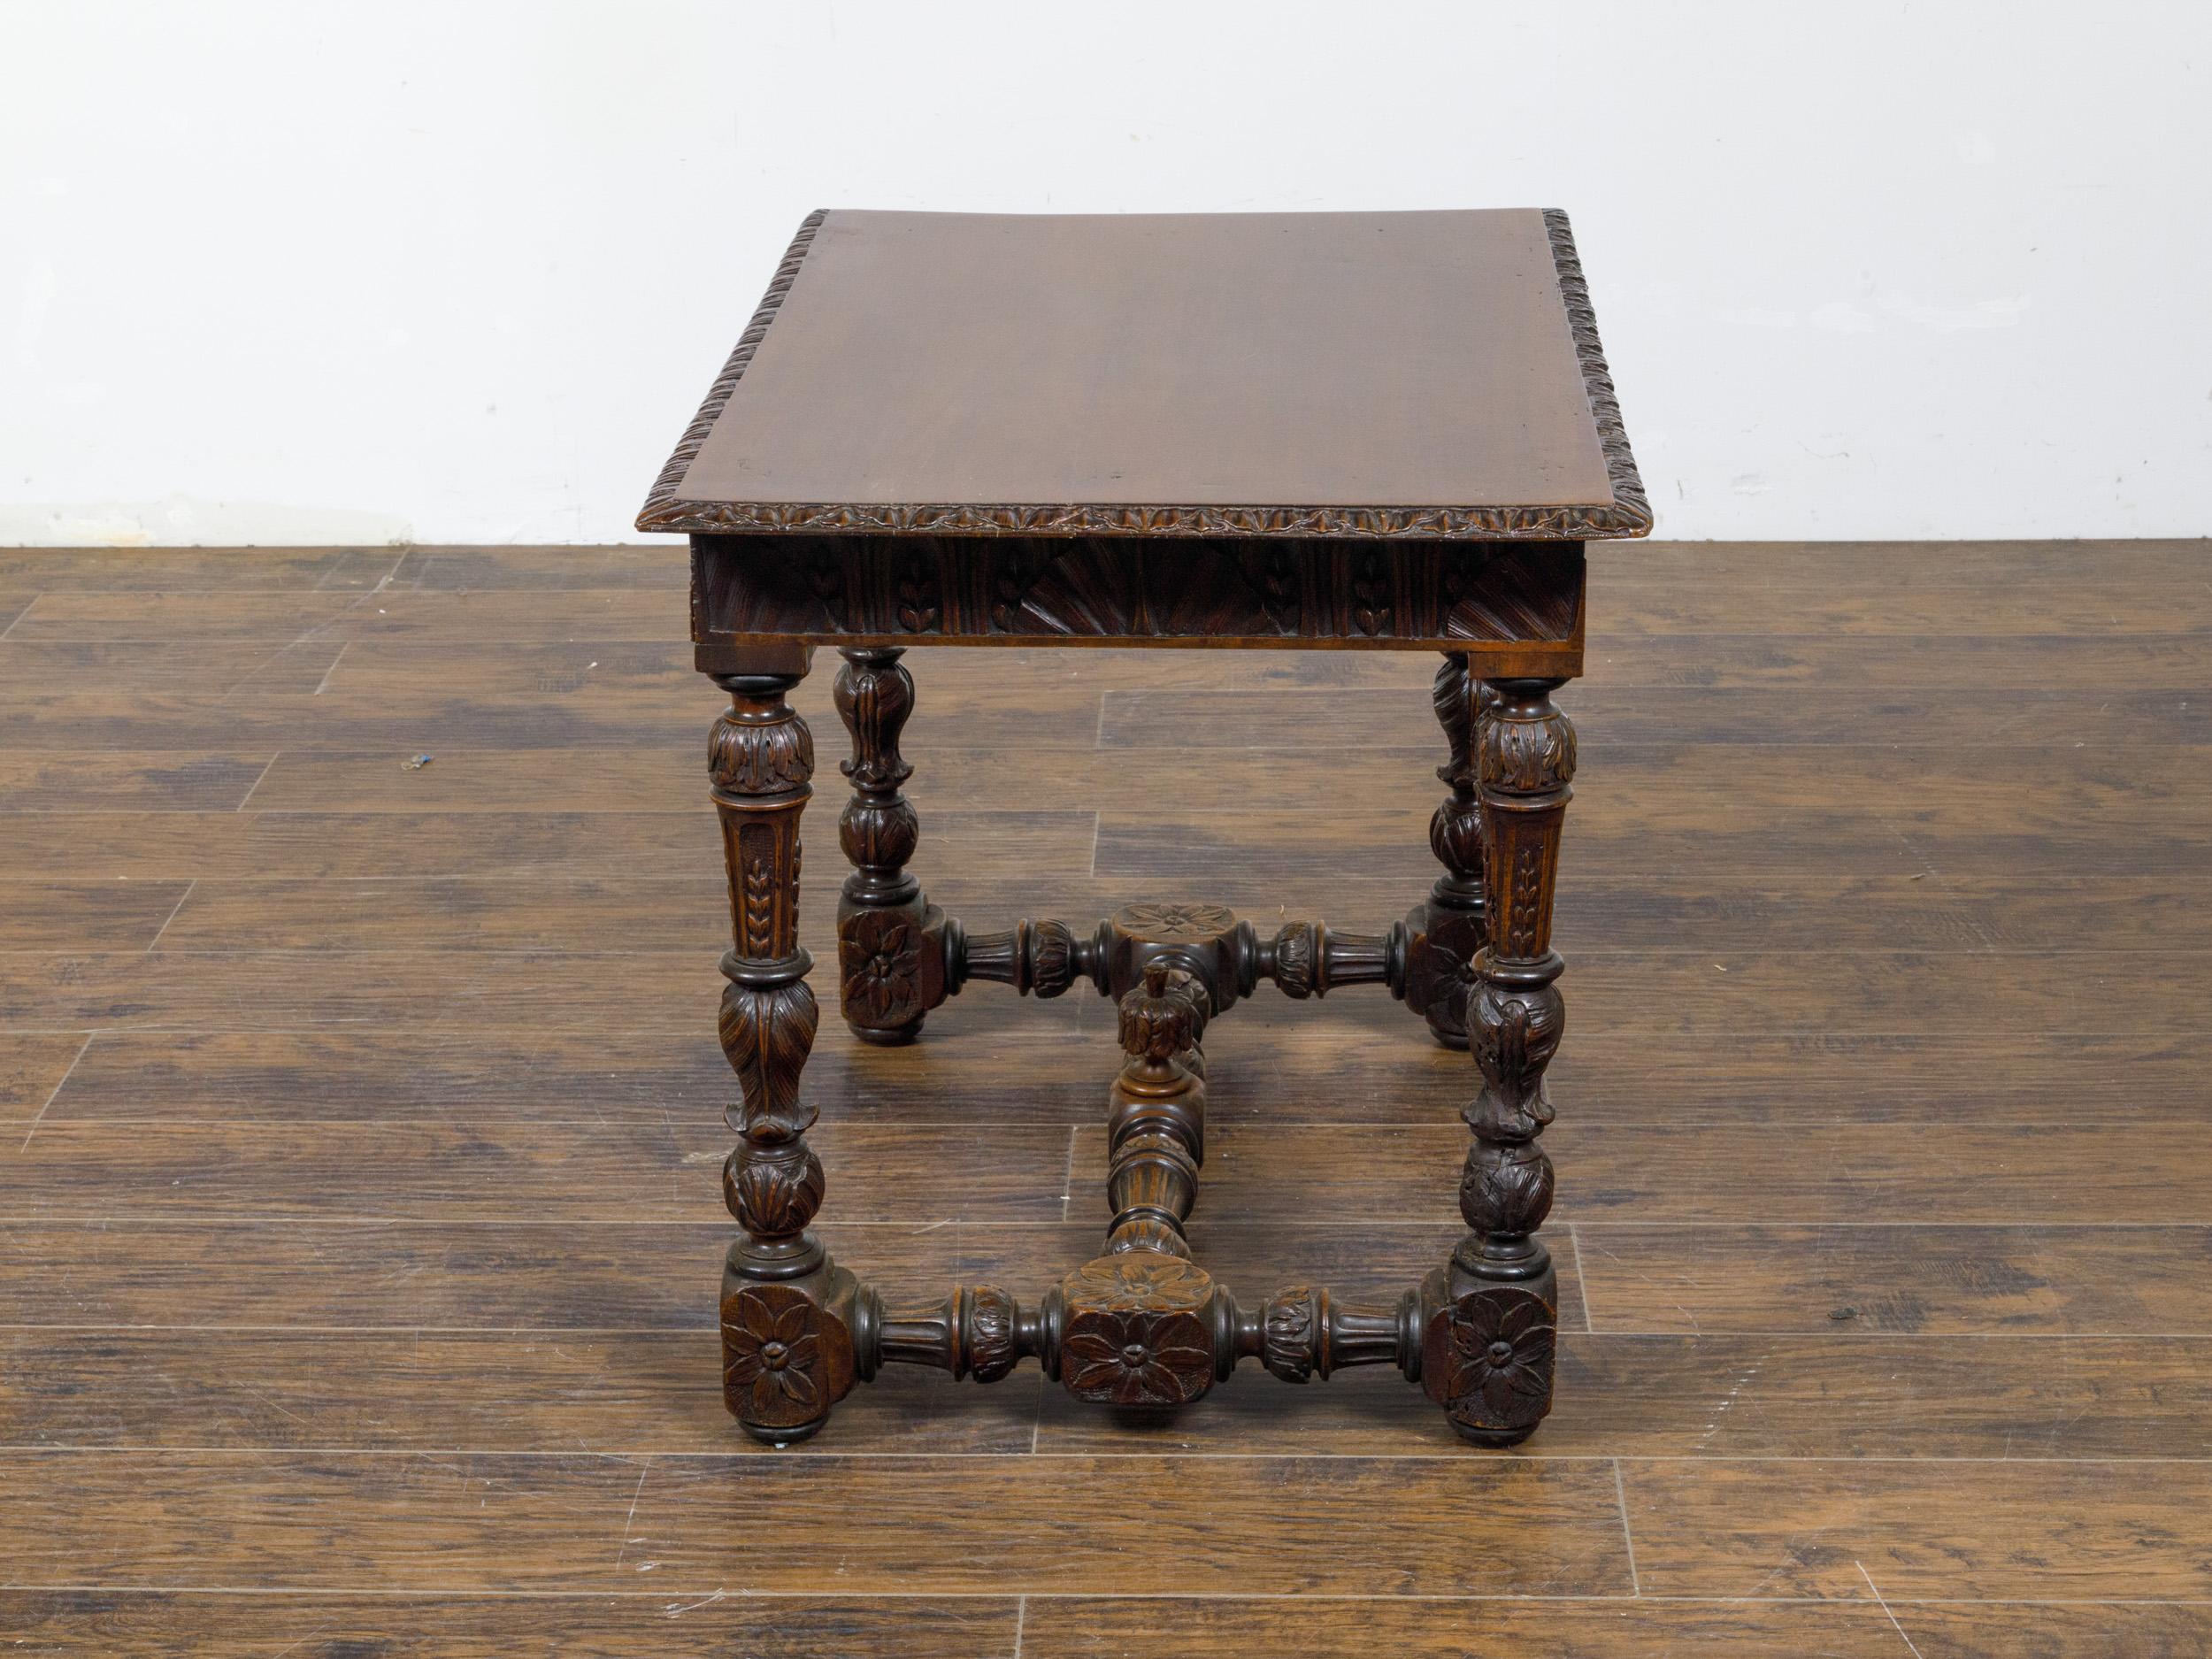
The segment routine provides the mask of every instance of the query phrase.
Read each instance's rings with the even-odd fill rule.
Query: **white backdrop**
[[[776,4],[0,0],[0,543],[618,540],[803,214],[817,205],[1094,211],[1560,204],[1571,212],[1633,439],[1664,536],[1809,538],[2202,534],[2212,530],[2212,5],[1944,0],[1687,4],[1585,0],[1574,4]]]

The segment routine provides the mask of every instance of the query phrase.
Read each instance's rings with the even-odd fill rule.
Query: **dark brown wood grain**
[[[1554,209],[1379,214],[980,215],[823,210],[802,223],[753,318],[655,485],[637,523],[641,530],[1175,536],[1470,538],[1641,536],[1651,527],[1566,215]]]
[[[1582,1587],[1582,1520],[1466,1479],[1498,1456],[1440,1435],[1436,1408],[1381,1366],[1294,1389],[1243,1371],[1165,1424],[1117,1419],[1023,1366],[989,1388],[900,1364],[841,1402],[832,1432],[780,1454],[738,1436],[722,1406],[712,1277],[733,1226],[716,1195],[738,1085],[706,1024],[730,918],[698,775],[703,707],[683,635],[682,549],[0,551],[1,682],[12,721],[0,745],[0,1446],[74,1449],[70,1483],[11,1470],[6,1557],[78,1588],[0,1592],[0,1625],[35,1652],[674,1652],[1075,1654],[1360,1649],[1905,1653],[2156,1657],[2207,1649],[2189,1563],[2202,1561],[2212,1218],[2201,1180],[2208,784],[2182,730],[2203,685],[2204,543],[1647,548],[1589,569],[1604,649],[1556,696],[1588,746],[1563,841],[1555,926],[1572,1027],[1555,1062],[1556,1409],[1511,1459],[1572,1473],[1640,1571]],[[929,899],[983,933],[1045,915],[1087,926],[1137,893],[1226,903],[1266,939],[1300,918],[1379,933],[1445,872],[1427,842],[1449,749],[1430,710],[1435,657],[999,648],[910,652],[917,709],[903,734]],[[815,1231],[899,1307],[994,1283],[1030,1300],[1098,1252],[1114,1005],[1087,991],[1038,1003],[979,984],[935,1010],[918,1048],[879,1051],[826,1018],[803,1074],[831,1185]],[[1253,1312],[1297,1284],[1382,1306],[1455,1245],[1452,1187],[1476,1072],[1371,986],[1296,1002],[1263,986],[1207,1032],[1206,1165],[1187,1236],[1204,1269]],[[742,1491],[684,1509],[687,1554],[637,1553],[661,1489],[639,1455],[724,1484],[732,1464],[807,1459],[795,1486],[851,1502],[817,1465],[853,1463],[894,1524],[859,1579],[796,1595]],[[1357,1554],[1275,1518],[1310,1512],[1356,1536],[1360,1502],[1424,1506],[1479,1549],[1563,1533],[1568,1570],[1502,1599],[1394,1529]],[[1214,1536],[1170,1582],[1133,1583],[1137,1531],[1102,1532],[1070,1492],[1109,1492],[1128,1453],[1194,1491]],[[846,864],[826,842],[841,788],[811,803],[799,938],[826,965]],[[2083,749],[2044,721],[2054,696],[2099,708],[2116,686],[2138,697]],[[1877,742],[1832,713],[1886,686],[1901,724]],[[841,730],[826,666],[788,699],[824,741]],[[1185,712],[1220,703],[1248,746],[1195,742]],[[576,1510],[575,1459],[633,1460]],[[188,1548],[201,1591],[145,1589]],[[1773,726],[1755,749],[1731,705],[1747,693]]]

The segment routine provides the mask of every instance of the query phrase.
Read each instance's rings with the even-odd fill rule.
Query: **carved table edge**
[[[818,208],[803,221],[756,311],[649,492],[634,527],[647,533],[782,532],[1170,536],[1272,536],[1472,540],[1507,539],[1578,541],[1642,538],[1650,534],[1655,520],[1628,441],[1567,214],[1560,209],[1542,210],[1555,272],[1613,495],[1610,503],[1421,505],[971,503],[736,503],[691,501],[679,494],[689,470],[788,294],[829,210]]]

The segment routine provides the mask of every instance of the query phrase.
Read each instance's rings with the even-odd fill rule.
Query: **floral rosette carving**
[[[1203,902],[1141,902],[1124,906],[1113,918],[1117,926],[1131,935],[1156,944],[1210,942],[1235,926],[1235,914],[1226,907]]]
[[[850,1339],[841,1321],[795,1287],[779,1285],[754,1285],[725,1297],[721,1310],[725,1395],[730,1411],[748,1425],[772,1429],[798,1429],[817,1423],[849,1388],[854,1376]]]
[[[1506,1432],[1531,1428],[1549,1411],[1555,1354],[1555,1312],[1550,1304],[1533,1292],[1509,1286],[1471,1291],[1448,1303],[1429,1324],[1423,1362],[1424,1387],[1454,1421],[1476,1430]]]
[[[872,1027],[898,1026],[925,1012],[920,998],[922,934],[904,910],[859,911],[849,918],[841,940],[841,1003],[847,1019]]]
[[[1060,1358],[1063,1385],[1078,1399],[1124,1406],[1176,1406],[1199,1398],[1215,1379],[1209,1309],[1214,1288],[1210,1277],[1187,1261],[1165,1256],[1146,1259],[1132,1255],[1098,1259],[1078,1270],[1063,1286],[1068,1313]]]

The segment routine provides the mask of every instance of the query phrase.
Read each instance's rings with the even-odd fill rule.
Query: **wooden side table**
[[[996,1381],[1030,1356],[1079,1398],[1132,1406],[1187,1403],[1251,1357],[1294,1383],[1354,1364],[1395,1364],[1471,1440],[1504,1445],[1526,1437],[1550,1407],[1557,1291],[1540,1227],[1553,1198],[1544,1073],[1563,1027],[1550,912],[1576,737],[1550,694],[1583,668],[1585,541],[1647,534],[1651,518],[1624,436],[1565,215],[1540,211],[1150,217],[999,217],[833,211],[810,216],[637,522],[691,535],[695,662],[731,698],[708,747],[733,907],[719,1036],[743,1091],[723,1189],[743,1234],[729,1250],[720,1308],[726,1402],[748,1432],[778,1444],[812,1435],[854,1383],[898,1362]],[[929,902],[910,865],[920,839],[898,739],[914,702],[903,650],[927,642],[1409,649],[1442,652],[1432,699],[1448,749],[1431,842],[1443,870],[1428,895],[1379,933],[1296,921],[1265,939],[1219,905],[1136,902],[1091,927],[1039,918],[976,934]],[[1108,1089],[1112,1225],[1103,1253],[1033,1299],[968,1285],[933,1302],[896,1306],[830,1258],[809,1229],[825,1193],[800,1079],[818,1022],[796,926],[801,820],[815,765],[810,733],[786,700],[821,643],[840,651],[835,703],[851,736],[837,965],[842,1017],[867,1041],[910,1042],[930,1009],[979,979],[1048,998],[1085,981],[1119,1002],[1122,1067]],[[1203,1032],[1265,981],[1295,999],[1363,984],[1386,987],[1479,1068],[1458,1202],[1470,1230],[1449,1256],[1389,1305],[1365,1306],[1301,1285],[1247,1307],[1192,1260],[1184,1233],[1203,1156]]]

